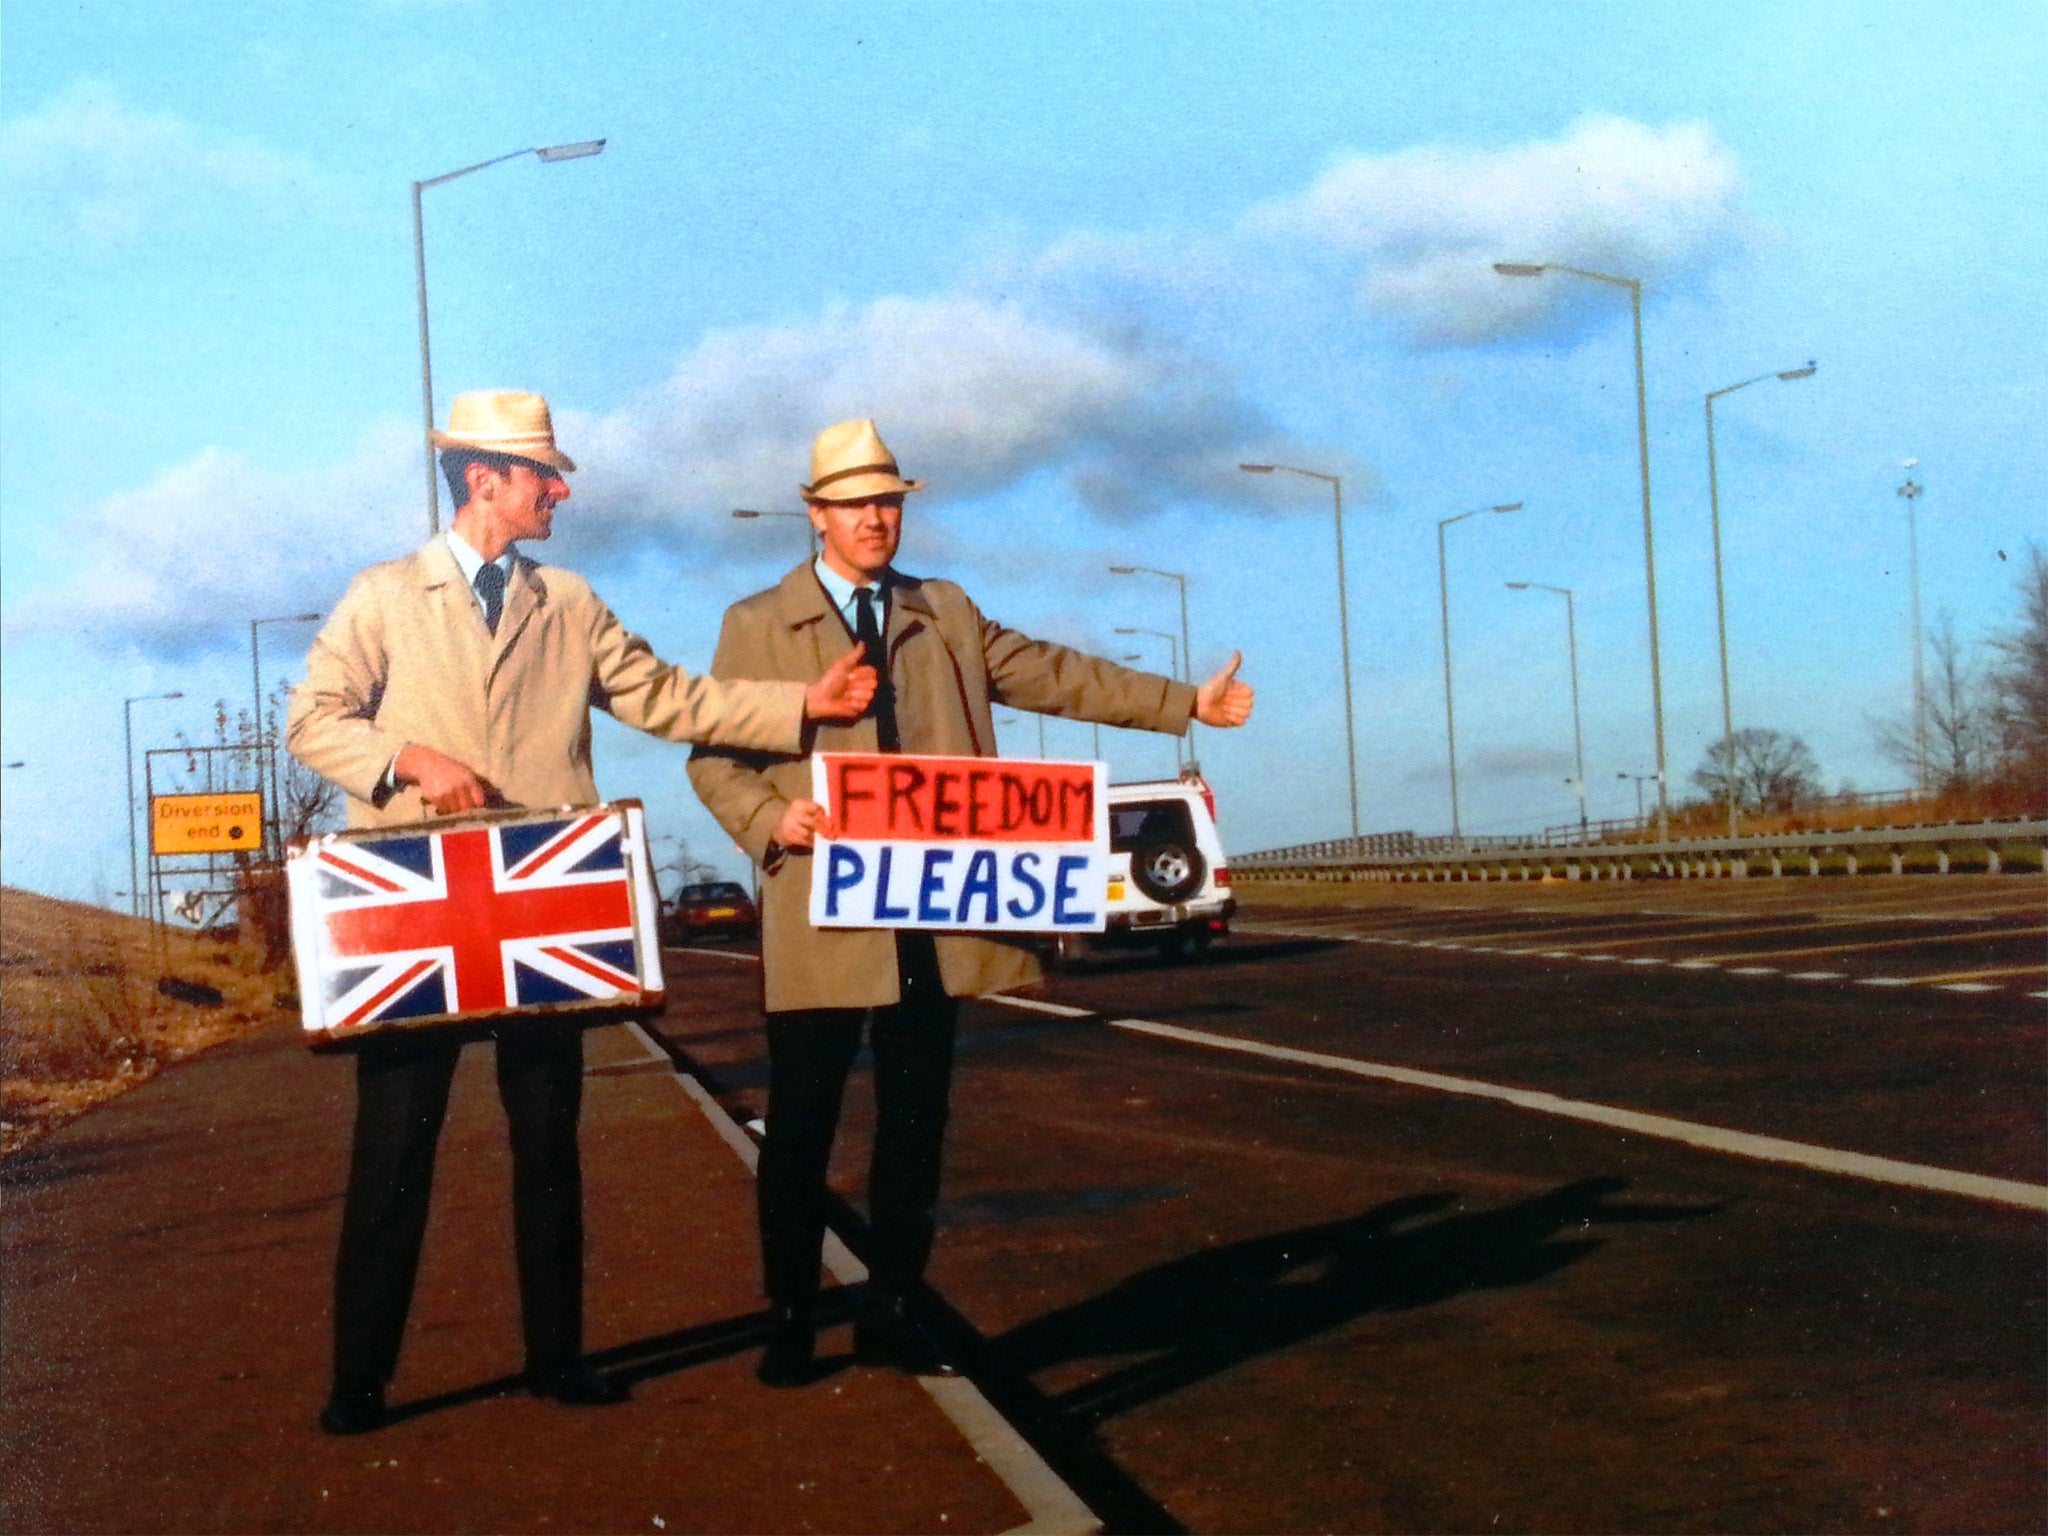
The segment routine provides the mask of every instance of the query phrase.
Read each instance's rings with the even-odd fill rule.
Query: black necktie
[[[494,562],[485,562],[479,569],[475,578],[475,588],[483,604],[485,623],[494,636],[501,614],[507,577],[504,569]]]
[[[877,727],[878,749],[884,752],[900,751],[900,742],[894,704],[894,690],[889,678],[888,661],[875,607],[875,592],[866,586],[854,589],[857,607],[856,637],[863,649],[866,662],[875,668],[878,676],[878,687],[872,707]]]

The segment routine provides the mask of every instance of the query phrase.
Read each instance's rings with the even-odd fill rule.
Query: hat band
[[[886,473],[901,480],[898,466],[893,462],[886,461],[881,463],[862,465],[840,470],[820,477],[812,483],[811,489],[815,491],[835,482],[857,475],[876,473]]]

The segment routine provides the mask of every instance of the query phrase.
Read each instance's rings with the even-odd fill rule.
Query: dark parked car
[[[744,887],[734,882],[707,882],[683,886],[662,908],[661,937],[665,944],[685,944],[713,937],[733,936],[750,937],[759,931],[758,911]]]

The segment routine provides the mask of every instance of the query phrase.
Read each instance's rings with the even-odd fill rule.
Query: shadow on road
[[[1507,1207],[1439,1216],[1459,1199],[1454,1192],[1421,1194],[1390,1202],[1343,1221],[1275,1234],[1176,1259],[1134,1275],[1106,1293],[1034,1320],[986,1342],[986,1364],[996,1372],[1025,1379],[1056,1365],[1095,1358],[1143,1357],[1047,1401],[1047,1406],[1079,1430],[1178,1391],[1251,1359],[1299,1343],[1369,1313],[1432,1306],[1466,1293],[1530,1284],[1583,1259],[1605,1244],[1593,1227],[1692,1219],[1717,1213],[1723,1206],[1615,1203],[1627,1181],[1610,1177],[1581,1180]]]

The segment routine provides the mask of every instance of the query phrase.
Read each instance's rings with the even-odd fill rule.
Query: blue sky
[[[124,887],[122,698],[179,688],[184,701],[137,706],[138,747],[211,734],[212,700],[247,698],[249,619],[330,607],[350,572],[424,537],[409,183],[520,147],[606,136],[602,157],[548,167],[524,158],[426,194],[437,397],[485,385],[543,390],[582,472],[546,556],[577,566],[671,660],[705,665],[724,604],[775,579],[799,551],[795,522],[732,522],[732,505],[793,507],[811,432],[868,413],[930,490],[913,502],[903,566],[961,579],[996,618],[1121,656],[1116,627],[1179,628],[1170,584],[1107,574],[1114,562],[1187,572],[1197,673],[1241,647],[1260,707],[1247,731],[1201,742],[1233,849],[1339,834],[1347,821],[1330,499],[1319,483],[1234,469],[1267,458],[1343,475],[1361,801],[1366,829],[1447,827],[1435,523],[1489,502],[1527,506],[1448,530],[1465,830],[1521,831],[1572,816],[1569,695],[1560,604],[1509,579],[1575,589],[1593,814],[1625,814],[1653,755],[1627,298],[1571,279],[1502,280],[1492,260],[1559,261],[1643,278],[1668,758],[1676,790],[1720,729],[1702,396],[1710,389],[1817,358],[1812,380],[1759,384],[1716,407],[1737,721],[1803,734],[1832,782],[1895,787],[1870,723],[1907,705],[1911,664],[1900,460],[1919,459],[1923,604],[1971,642],[2014,621],[2018,558],[2047,533],[2048,9],[2022,5],[985,5],[11,4],[0,54],[0,261],[0,740],[5,881],[87,899]],[[599,782],[726,869],[740,865],[687,791],[682,751],[600,726]],[[1163,740],[1103,733],[1119,779],[1170,770]],[[305,631],[265,630],[265,673],[297,674]],[[1087,730],[1051,721],[1049,750],[1086,756]]]

